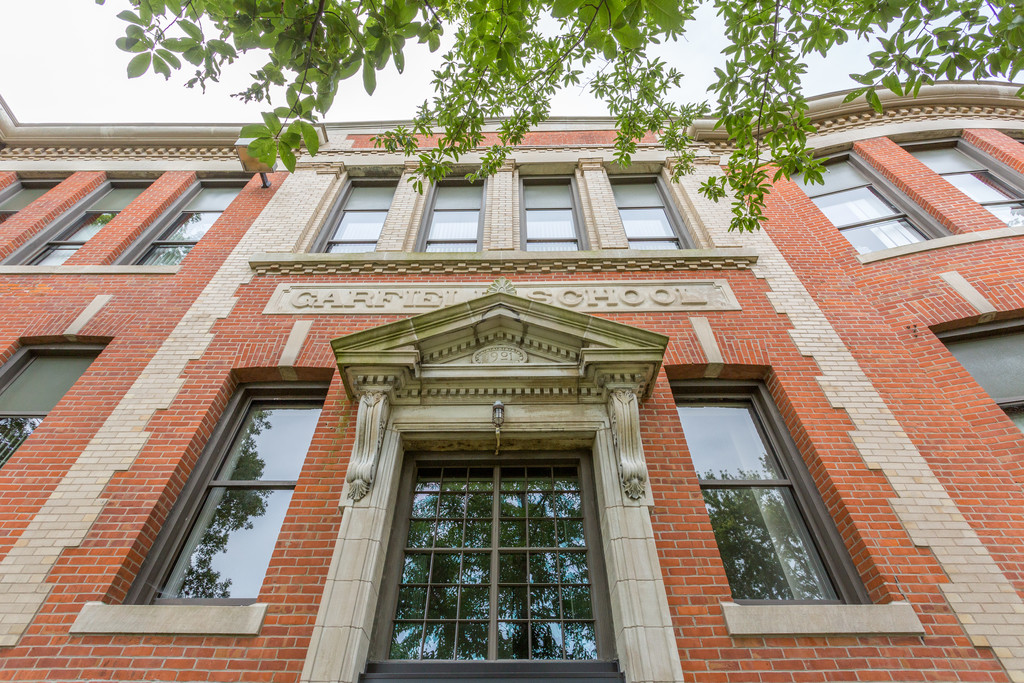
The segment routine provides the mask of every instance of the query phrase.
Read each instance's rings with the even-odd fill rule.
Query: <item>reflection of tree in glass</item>
[[[33,417],[0,417],[0,468],[41,422],[43,418]]]
[[[810,560],[808,547],[800,531],[791,521],[793,510],[787,509],[787,498],[778,487],[708,488],[702,492],[734,598],[743,599],[787,600],[824,598],[820,578]],[[705,480],[728,479],[762,479],[757,473],[743,471],[717,476],[710,470],[700,476]],[[769,466],[767,454],[762,457],[763,465]]]
[[[231,533],[240,530],[253,528],[252,519],[262,517],[266,512],[266,501],[272,491],[268,489],[229,489],[219,503],[201,540],[192,553],[189,566],[184,575],[179,596],[185,598],[230,598],[231,577],[220,579],[220,572],[212,568],[214,557],[226,549]],[[258,480],[264,471],[265,463],[259,454],[256,437],[271,426],[265,410],[253,409],[244,431],[239,437],[238,456],[231,472],[220,475],[237,481]]]

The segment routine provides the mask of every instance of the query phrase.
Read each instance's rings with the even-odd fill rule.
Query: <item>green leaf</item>
[[[580,0],[555,0],[552,7],[551,13],[554,18],[564,18],[572,16],[577,10],[582,3]]]
[[[169,50],[158,48],[156,52],[169,66],[175,69],[180,69],[181,63],[179,59],[171,52]]]
[[[302,121],[300,125],[303,141],[307,151],[311,156],[315,156],[318,152],[320,143],[318,133],[314,126],[309,123]]]
[[[272,137],[272,134],[267,126],[260,124],[249,124],[242,127],[239,133],[239,138],[247,138]]]
[[[623,26],[612,29],[612,33],[619,45],[628,50],[635,50],[639,49],[644,45],[640,31],[634,26],[630,24],[624,24]]]
[[[282,124],[279,118],[272,112],[262,112],[261,115],[267,127],[271,132],[272,134],[276,134],[282,129]]]
[[[273,166],[277,158],[277,143],[271,137],[259,137],[249,143],[247,149],[250,155],[269,166]]]
[[[135,13],[129,10],[125,10],[117,14],[117,18],[127,22],[141,26],[146,26],[147,24]]]
[[[198,25],[186,19],[179,20],[177,25],[190,37],[197,41],[202,39],[203,35],[201,30]]]
[[[363,64],[363,84],[367,94],[372,95],[376,87],[376,72],[369,60],[365,60]]]
[[[878,94],[873,90],[868,90],[865,94],[866,101],[872,108],[872,109],[878,113],[882,113],[883,109]]]
[[[148,52],[137,55],[129,63],[127,69],[127,74],[129,78],[136,78],[144,74],[149,68],[152,58],[152,54]]]
[[[166,61],[159,56],[154,54],[152,58],[152,65],[154,72],[163,75],[168,80],[172,71]]]
[[[670,31],[675,31],[682,28],[683,20],[683,15],[680,9],[680,3],[676,0],[645,0],[648,14],[655,25],[662,29]]]
[[[296,164],[296,157],[290,146],[283,141],[279,142],[279,156],[286,169],[290,172],[294,172]]]

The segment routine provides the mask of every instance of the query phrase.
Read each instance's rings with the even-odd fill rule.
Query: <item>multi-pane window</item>
[[[189,252],[204,235],[238,194],[241,188],[228,186],[204,186],[189,202],[171,224],[164,229],[139,261],[142,265],[177,265],[186,257]]]
[[[182,519],[182,528],[170,528],[184,540],[164,575],[154,598],[156,602],[208,599],[250,602],[258,597],[289,504],[321,411],[322,401],[269,399],[249,401],[242,413],[243,417],[226,436],[225,442],[214,444],[216,468],[195,499],[195,506]],[[237,419],[237,414],[226,419]]]
[[[356,185],[351,187],[345,199],[340,217],[332,225],[323,250],[330,253],[345,252],[373,252],[378,241],[396,190],[395,185],[379,186]]]
[[[5,222],[9,218],[42,196],[56,185],[56,183],[30,183],[22,182],[17,190],[12,195],[6,195],[6,199],[0,201],[0,223]]]
[[[430,252],[479,251],[482,238],[483,183],[478,183],[473,185],[441,184],[435,189],[432,209],[429,214],[424,250]]]
[[[523,208],[523,245],[526,251],[572,251],[579,250],[580,244],[574,207],[574,191],[571,179],[559,180],[525,181],[522,188]]]
[[[733,396],[721,395],[713,399],[678,403],[678,413],[734,600],[762,601],[805,601],[830,602],[867,599],[833,526],[824,519],[823,507],[810,479],[791,442],[769,427],[770,418],[759,398],[760,391]]]
[[[888,195],[880,190],[876,183],[872,183],[848,160],[827,165],[823,170],[824,185],[806,183],[802,178],[794,178],[816,205],[850,242],[858,252],[862,254],[924,241],[926,237]]]
[[[1024,227],[1024,197],[1021,193],[995,177],[983,164],[954,147],[935,149],[911,150],[913,156],[944,178],[972,200],[980,204],[1002,221],[1013,227]]]
[[[97,351],[80,350],[70,352],[63,352],[39,350],[29,352],[13,360],[0,379],[0,467],[4,464],[31,433],[39,426],[43,419],[85,371],[96,357]]]
[[[954,336],[948,335],[943,337],[948,349],[961,364],[1003,409],[1017,426],[1024,432],[1024,333],[1019,328],[1008,331]]]
[[[42,251],[31,260],[32,265],[59,265],[65,262],[91,238],[142,193],[144,187],[114,187],[90,203],[87,209],[76,218],[69,227],[61,230],[54,239],[48,241]]]
[[[588,549],[589,533],[585,528],[585,496],[577,466],[483,467],[421,467],[416,470],[403,544],[396,571],[400,573],[394,611],[387,630],[386,657],[393,660],[593,660],[599,658],[594,590],[594,568]]]
[[[674,224],[676,217],[669,209],[657,178],[649,179],[630,179],[615,182],[612,187],[616,203],[627,238],[630,249],[679,249],[682,245],[679,232]]]

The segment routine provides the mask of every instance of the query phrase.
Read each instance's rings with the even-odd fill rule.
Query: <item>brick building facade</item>
[[[27,126],[0,112],[0,680],[306,682],[437,679],[687,681],[1024,681],[1024,317],[1024,109],[1008,85],[948,84],[925,89],[918,100],[889,97],[882,115],[833,95],[814,100],[815,147],[828,162],[825,185],[780,181],[770,197],[766,229],[752,235],[729,233],[729,207],[700,197],[699,182],[718,173],[727,146],[709,121],[696,126],[697,171],[671,184],[671,161],[653,140],[642,144],[630,169],[613,165],[609,120],[555,120],[530,135],[499,174],[475,186],[453,181],[415,193],[407,160],[372,147],[375,125],[329,125],[319,155],[262,183],[239,173],[232,126]]]

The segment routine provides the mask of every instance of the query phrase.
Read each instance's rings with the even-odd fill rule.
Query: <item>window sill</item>
[[[407,252],[379,251],[363,253],[257,253],[249,259],[250,268],[259,275],[342,273],[394,273],[409,274],[446,272],[491,274],[501,272],[525,273],[529,272],[548,273],[553,268],[575,270],[579,272],[618,272],[637,269],[653,271],[744,270],[757,263],[758,253],[750,248],[720,248],[716,249],[648,250],[616,250],[546,252],[504,251],[458,252]]]
[[[909,254],[923,252],[953,246],[1024,235],[1024,228],[1014,227],[1006,227],[997,229],[951,235],[902,246],[859,255],[857,257],[860,262],[865,264],[889,259]]]
[[[268,606],[264,603],[240,606],[204,605],[110,605],[98,602],[88,602],[83,608],[70,629],[71,634],[84,635],[199,635],[254,636],[259,634]]]
[[[729,602],[721,604],[728,632],[732,636],[766,636],[891,635],[923,635],[924,629],[912,606],[907,602],[897,602],[881,605],[813,605],[805,604],[743,605]]]
[[[176,274],[181,266],[100,265],[62,266],[42,266],[18,265],[16,266],[0,266],[0,275],[64,275],[75,274],[98,275],[123,274],[143,274],[147,275],[162,274]]]

